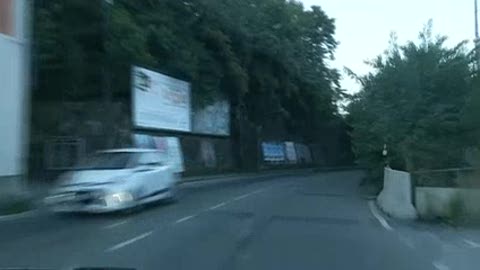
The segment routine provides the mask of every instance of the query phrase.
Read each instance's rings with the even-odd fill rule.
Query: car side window
[[[143,153],[139,156],[138,160],[138,164],[141,165],[157,166],[161,166],[162,165],[162,161],[160,157],[157,153],[153,153],[153,152],[151,153]]]

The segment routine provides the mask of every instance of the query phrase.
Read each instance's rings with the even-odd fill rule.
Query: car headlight
[[[133,201],[133,197],[131,193],[127,192],[117,192],[119,193],[114,193],[106,195],[104,198],[105,202],[106,200],[107,205],[112,205],[129,202]]]

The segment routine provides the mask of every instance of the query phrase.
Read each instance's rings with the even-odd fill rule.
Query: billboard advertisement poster
[[[264,161],[269,162],[284,162],[286,157],[285,152],[285,148],[283,143],[266,142],[262,142],[262,149],[264,160]]]
[[[295,143],[293,142],[285,142],[285,146],[286,158],[289,163],[295,164],[297,161],[297,155],[295,147]]]
[[[214,135],[219,135],[226,136],[230,135],[230,105],[228,101],[224,100],[220,100],[213,103],[203,107],[194,111],[193,118],[193,131],[194,133]]]
[[[174,172],[179,173],[185,171],[183,156],[183,154],[179,138],[175,137],[157,137],[144,134],[133,134],[134,146],[138,148],[149,149],[155,149],[159,151],[162,155],[165,162],[166,163],[173,167]]]
[[[300,164],[308,164],[312,163],[312,159],[311,154],[309,147],[304,144],[297,143],[295,146],[298,160]]]
[[[140,67],[132,66],[132,117],[135,128],[146,128],[170,130],[176,131],[191,132],[191,93],[190,84],[186,82]]]

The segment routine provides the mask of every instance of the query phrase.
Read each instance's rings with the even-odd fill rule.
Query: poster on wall
[[[286,158],[288,162],[288,163],[293,164],[297,163],[297,155],[294,142],[285,142],[285,148]]]
[[[297,156],[298,162],[301,164],[308,164],[312,163],[312,159],[311,154],[309,147],[304,144],[296,143],[295,145]]]
[[[176,79],[141,67],[132,66],[132,117],[135,128],[146,128],[170,130],[176,131],[191,132],[191,103],[190,96],[191,94],[190,83]]]
[[[179,138],[175,137],[157,137],[144,134],[134,134],[134,147],[145,149],[155,149],[159,151],[162,155],[165,163],[170,165],[176,173],[180,173],[185,171],[184,163],[183,154]]]
[[[192,128],[194,133],[214,135],[221,135],[226,136],[230,135],[230,106],[228,101],[223,100],[221,101],[217,101],[211,104],[205,106],[200,109],[196,109],[193,115]]]
[[[269,162],[275,162],[277,163],[284,162],[286,157],[285,154],[285,148],[283,143],[266,142],[262,142],[262,149],[264,161]]]

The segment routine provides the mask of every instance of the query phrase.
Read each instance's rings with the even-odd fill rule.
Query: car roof
[[[133,148],[124,148],[122,149],[113,149],[98,151],[98,153],[144,153],[159,152],[158,150],[154,149]]]

